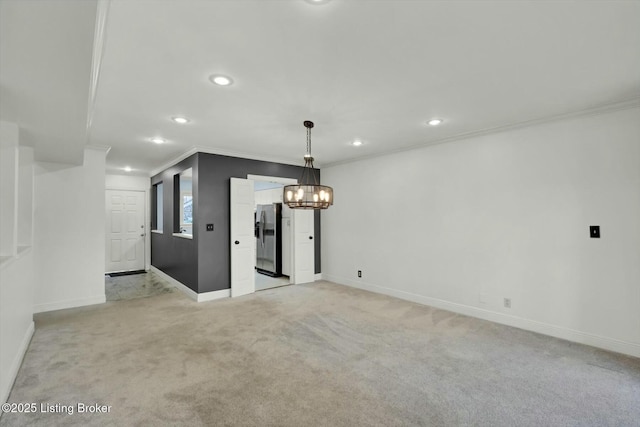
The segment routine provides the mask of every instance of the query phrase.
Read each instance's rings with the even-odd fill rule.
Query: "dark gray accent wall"
[[[151,233],[151,264],[198,293],[198,242],[199,236],[194,232],[192,240],[173,236],[174,228],[174,216],[176,212],[174,206],[174,176],[189,168],[193,168],[193,200],[194,212],[198,211],[199,196],[198,173],[198,158],[195,154],[151,178],[151,186],[163,182],[163,234]],[[194,218],[194,231],[200,223],[197,214]]]
[[[249,175],[260,175],[300,179],[303,167],[277,163],[202,153],[197,153],[152,178],[151,185],[164,182],[164,205],[163,209],[165,233],[161,235],[153,233],[151,241],[152,264],[199,293],[229,289],[230,283],[230,177],[245,178]],[[173,176],[190,167],[193,167],[194,221],[193,228],[193,241],[170,235],[173,225]],[[321,273],[321,248],[320,211],[315,211],[314,222],[315,244],[315,273]],[[206,232],[206,224],[214,223],[214,231]]]

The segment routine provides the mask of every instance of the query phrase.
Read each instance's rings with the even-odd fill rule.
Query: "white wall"
[[[22,254],[0,268],[0,403],[6,402],[34,331],[33,312],[34,284],[34,270],[33,251],[27,251]]]
[[[17,229],[16,225],[18,205],[18,145],[19,133],[17,125],[13,123],[2,121],[0,124],[0,169],[1,173],[0,186],[0,196],[2,199],[0,206],[0,255],[1,259],[14,256],[17,252]]]
[[[33,314],[34,270],[33,252],[30,247],[31,239],[33,164],[33,149],[19,146],[19,129],[14,123],[2,122],[0,126],[0,145],[2,149],[2,166],[0,170],[0,180],[2,184],[0,191],[2,226],[0,237],[2,241],[2,256],[0,260],[0,403],[6,402],[34,330]]]
[[[18,252],[33,245],[33,202],[34,194],[33,190],[34,172],[34,149],[31,147],[19,147],[18,155],[19,159],[18,164],[18,191],[17,228],[17,242]]]
[[[336,204],[323,214],[323,278],[463,313],[617,351],[640,356],[640,108],[632,109],[554,122],[384,156],[322,169],[323,180],[336,190]],[[589,239],[589,225],[601,225],[602,239]],[[503,298],[511,298],[512,309],[503,308]],[[362,279],[357,279],[357,270],[363,270]]]
[[[105,189],[116,190],[126,190],[145,191],[145,251],[145,269],[149,271],[150,265],[151,254],[150,250],[151,244],[150,238],[151,222],[150,218],[151,212],[151,192],[150,179],[149,177],[126,175],[120,175],[108,174],[105,178]]]
[[[100,303],[105,301],[104,277],[105,227],[105,150],[86,147],[84,154],[84,162],[82,166],[74,166],[51,163],[37,163],[35,170],[35,188],[34,245],[36,265],[35,274],[36,281],[35,304],[35,312],[40,312]]]
[[[105,176],[105,189],[124,190],[128,190],[149,191],[150,185],[150,178],[142,176],[120,175],[109,174]]]
[[[254,200],[256,206],[260,204],[282,203],[283,199],[282,194],[282,188],[274,188],[270,189],[260,190],[255,191]]]

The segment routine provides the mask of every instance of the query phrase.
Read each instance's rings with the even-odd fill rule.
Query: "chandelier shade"
[[[298,184],[292,185],[288,185],[283,188],[283,200],[286,205],[293,209],[326,209],[333,204],[333,188],[320,184],[316,174],[313,164],[314,159],[311,155],[311,148],[310,131],[314,126],[313,122],[305,120],[304,125],[307,129],[307,153],[304,157],[305,163],[301,179]]]

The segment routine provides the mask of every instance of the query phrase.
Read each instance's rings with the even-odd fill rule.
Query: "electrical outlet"
[[[511,308],[511,299],[509,298],[504,298],[504,307],[507,308]]]
[[[357,273],[358,278],[361,278],[362,276],[362,271],[360,270],[358,270]]]
[[[206,231],[214,231],[214,224],[206,224]]]

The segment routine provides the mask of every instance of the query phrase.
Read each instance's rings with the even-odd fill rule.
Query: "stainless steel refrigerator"
[[[281,240],[282,236],[281,227],[281,219],[282,203],[272,203],[274,204],[258,205],[256,211],[255,231],[257,248],[256,253],[256,268],[260,273],[276,277],[282,275],[282,247]]]

